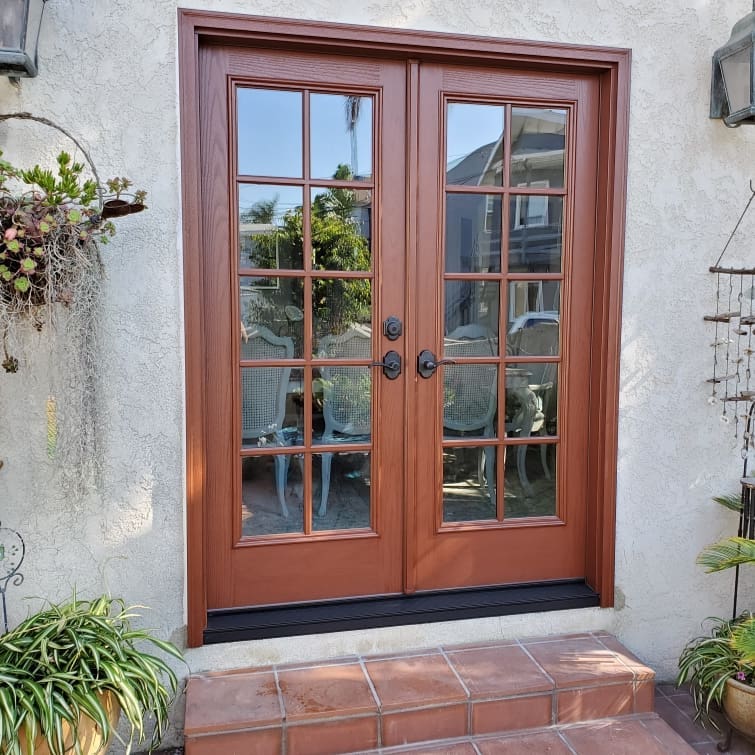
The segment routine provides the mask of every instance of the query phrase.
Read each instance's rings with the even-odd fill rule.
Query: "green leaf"
[[[17,278],[14,282],[14,287],[18,292],[24,293],[28,291],[31,285],[29,279],[26,277],[22,276]]]
[[[51,227],[48,221],[41,221],[39,224],[39,230],[43,233],[49,233]]]
[[[755,542],[745,538],[730,537],[707,547],[701,552],[697,559],[697,563],[705,568],[709,572],[715,572],[727,569],[738,565],[755,564]]]
[[[21,266],[22,270],[27,271],[33,271],[37,266],[37,262],[30,258],[24,258],[21,262]]]
[[[16,239],[4,242],[6,246],[9,251],[16,252],[20,249],[20,242]]]
[[[73,209],[68,212],[68,217],[69,221],[73,223],[77,223],[81,221],[82,216],[80,211],[76,209]]]

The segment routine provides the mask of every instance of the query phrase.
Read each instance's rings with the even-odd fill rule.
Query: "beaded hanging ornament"
[[[716,263],[708,269],[717,277],[716,310],[714,314],[704,316],[704,320],[715,324],[714,341],[710,344],[713,349],[713,376],[706,381],[711,385],[710,404],[722,403],[721,421],[725,423],[734,422],[734,431],[737,438],[740,420],[748,417],[748,409],[755,401],[755,377],[753,373],[755,350],[755,268],[735,268],[722,265],[722,260],[755,197],[755,189],[750,181],[750,196]],[[744,403],[744,413],[739,414]],[[750,440],[747,436],[745,442],[747,446]]]

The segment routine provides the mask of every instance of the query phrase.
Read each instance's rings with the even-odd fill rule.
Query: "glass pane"
[[[288,269],[303,269],[302,223],[302,189],[298,187],[239,184],[239,240],[241,268]]]
[[[445,328],[444,353],[448,355],[449,351],[463,347],[459,354],[479,356],[498,355],[499,305],[499,296],[500,284],[496,281],[447,281],[445,285]]]
[[[443,449],[443,522],[449,522],[491,520],[496,520],[496,449],[493,445],[485,447],[448,447]]]
[[[559,354],[560,281],[517,281],[509,283],[507,338],[506,354],[514,356],[527,355],[547,356]]]
[[[752,50],[748,47],[720,60],[721,64],[730,112],[734,113],[750,105],[750,56]]]
[[[288,367],[243,367],[241,371],[241,440],[243,448],[280,447],[302,444],[303,418],[301,372]],[[247,343],[242,342],[241,359],[257,358],[258,349],[272,350],[261,327],[259,337],[251,337]]]
[[[566,122],[567,114],[566,110],[514,107],[512,111],[512,134],[511,177],[510,182],[512,186],[529,186],[543,188],[562,188],[564,184],[564,163]]]
[[[561,272],[563,198],[554,196],[517,195],[510,198],[509,272]]]
[[[556,498],[556,458],[557,448],[556,444],[533,444],[518,446],[509,446],[505,447],[506,457],[504,487],[504,520],[527,517],[555,516],[557,511]]]
[[[311,177],[315,179],[370,180],[372,176],[372,118],[373,108],[372,97],[334,94],[313,94],[310,98]]]
[[[0,48],[7,50],[16,50],[23,49],[25,40],[23,39],[24,25],[24,15],[26,12],[26,0],[4,0],[3,6],[0,10]]]
[[[501,196],[473,194],[448,194],[447,198],[446,213],[446,272],[499,272],[501,263]]]
[[[244,175],[301,178],[303,161],[302,138],[302,92],[297,92],[250,88],[238,88],[237,93],[238,123],[238,173]]]
[[[303,280],[298,278],[278,278],[240,277],[241,359],[262,359],[303,358]]]
[[[372,368],[364,366],[334,367],[316,369],[313,384],[313,443],[319,444],[358,443],[370,443],[371,435]]]
[[[372,354],[371,343],[372,330],[371,293],[371,281],[367,279],[313,279],[312,284],[314,335],[314,350],[316,356],[330,356],[340,358],[370,358]]]
[[[303,532],[303,484],[302,461],[300,456],[280,455],[242,458],[242,535],[246,537],[264,535]]]
[[[447,109],[447,183],[461,185],[502,185],[503,136],[504,130],[504,108],[500,106],[459,103],[449,103]]]
[[[313,507],[315,514],[313,521],[313,530],[369,529],[371,525],[370,518],[370,486],[371,462],[370,452],[359,452],[331,453],[315,454],[313,468],[313,488],[314,492]]]
[[[558,365],[554,363],[517,364],[506,367],[506,437],[527,437],[535,435],[553,435],[557,434]]]
[[[497,365],[485,364],[459,364],[443,366],[443,415],[444,437],[448,439],[462,436],[488,438],[496,437],[495,420],[497,408],[497,389],[498,369]],[[474,342],[446,344],[446,357],[469,356],[468,350],[474,347]]]
[[[371,190],[336,189],[314,188],[311,195],[311,224],[313,269],[360,271],[370,272],[371,268]]]

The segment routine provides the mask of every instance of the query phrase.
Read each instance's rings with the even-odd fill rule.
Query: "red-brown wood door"
[[[413,396],[417,420],[413,547],[406,580],[416,591],[585,577],[587,441],[594,248],[598,89],[596,80],[575,76],[425,64],[420,70],[418,185],[422,187],[417,220],[416,345],[449,363],[421,371]]]
[[[383,332],[383,321],[393,315],[404,322],[404,174],[405,66],[395,62],[219,47],[201,50],[200,95],[203,198],[203,276],[207,385],[205,431],[207,445],[205,546],[208,609],[401,592],[403,583],[401,521],[404,478],[403,424],[406,369],[403,341],[391,341]],[[401,372],[372,365],[394,350],[404,363]]]
[[[590,77],[227,47],[200,47],[203,332],[205,347],[205,577],[208,610],[585,577],[587,428],[594,249],[598,88]],[[387,324],[392,316],[401,322],[401,333],[393,337]],[[380,366],[399,358],[401,372]]]

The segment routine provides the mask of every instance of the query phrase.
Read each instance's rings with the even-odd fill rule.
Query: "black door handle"
[[[373,362],[370,366],[377,367],[382,367],[384,376],[389,379],[392,380],[396,379],[401,373],[401,358],[397,351],[391,350],[384,354],[383,361]]]
[[[425,349],[418,355],[417,362],[417,369],[421,377],[427,379],[433,375],[438,366],[446,364],[456,364],[455,360],[447,359],[442,359],[438,360],[432,351]]]

